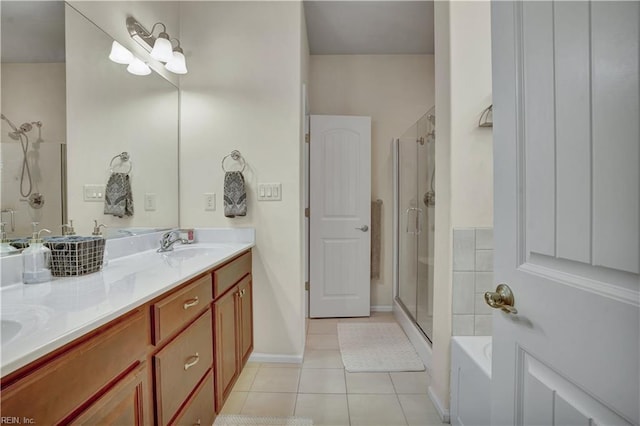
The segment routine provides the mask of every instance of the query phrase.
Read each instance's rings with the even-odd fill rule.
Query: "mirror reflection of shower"
[[[34,124],[38,129],[38,136],[36,143],[42,142],[42,136],[41,132],[42,126],[42,121],[26,122],[18,127],[8,118],[4,114],[0,114],[0,118],[8,123],[13,131],[7,134],[12,139],[20,142],[23,156],[22,161],[19,186],[21,196],[27,198],[31,207],[37,209],[41,208],[44,204],[44,198],[42,194],[33,191],[33,181],[29,164],[28,154],[30,143],[28,133],[32,131]]]

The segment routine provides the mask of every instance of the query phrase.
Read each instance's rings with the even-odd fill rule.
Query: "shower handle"
[[[415,234],[417,235],[421,234],[423,226],[423,210],[420,208],[416,208],[417,212],[416,225],[417,230]]]
[[[417,216],[416,217],[416,222],[415,226],[414,231],[409,231],[409,215],[411,211],[416,211],[416,212],[420,211],[420,209],[415,207],[411,207],[405,210],[406,217],[406,233],[410,234],[417,235],[419,234],[418,227],[419,220]]]

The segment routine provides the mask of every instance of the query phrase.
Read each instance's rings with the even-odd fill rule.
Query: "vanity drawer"
[[[81,406],[91,397],[104,390],[110,382],[144,358],[148,345],[148,321],[142,310],[138,310],[100,329],[86,340],[50,358],[20,379],[2,389],[2,416],[31,418],[35,424],[56,424],[62,421]]]
[[[223,294],[230,288],[246,275],[251,272],[252,261],[251,252],[249,251],[225,265],[215,270],[213,274],[214,276],[214,298],[216,298]]]
[[[212,353],[211,334],[212,320],[211,311],[209,310],[204,313],[192,324],[153,357],[154,363],[156,390],[158,396],[157,405],[157,418],[159,424],[166,425],[212,365]]]
[[[211,369],[203,381],[198,387],[174,422],[171,425],[212,425],[216,417],[214,409],[214,391],[213,372]]]
[[[154,321],[153,332],[153,343],[157,345],[161,341],[182,327],[208,307],[212,299],[212,279],[210,273],[197,279],[193,282],[180,290],[169,295],[158,302],[153,304],[152,309]]]

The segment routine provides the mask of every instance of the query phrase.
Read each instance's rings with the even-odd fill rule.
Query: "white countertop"
[[[222,238],[227,242],[214,242],[219,234],[212,230],[202,230],[199,238],[196,232],[196,244],[185,246],[176,245],[174,251],[168,254],[158,253],[153,249],[127,255],[110,260],[108,265],[100,272],[73,278],[57,278],[49,282],[38,284],[14,284],[0,288],[0,316],[3,321],[3,335],[0,350],[1,377],[101,326],[164,293],[192,278],[226,261],[255,245],[251,229],[251,238]],[[23,327],[12,337],[9,329],[18,323]],[[116,244],[131,246],[131,242],[122,239]]]

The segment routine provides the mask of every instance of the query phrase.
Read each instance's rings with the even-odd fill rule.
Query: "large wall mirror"
[[[128,73],[125,66],[108,60],[113,38],[65,2],[49,1],[2,1],[0,5],[2,18],[1,110],[3,118],[0,138],[2,178],[1,209],[9,237],[17,238],[29,236],[34,220],[55,235],[61,235],[61,225],[72,219],[77,234],[90,235],[95,220],[107,226],[106,236],[122,236],[178,225],[178,141],[179,95],[176,87],[157,73],[139,76]],[[131,187],[134,214],[106,214],[102,191],[113,173],[126,175]],[[123,152],[129,153],[129,162],[116,157]]]

